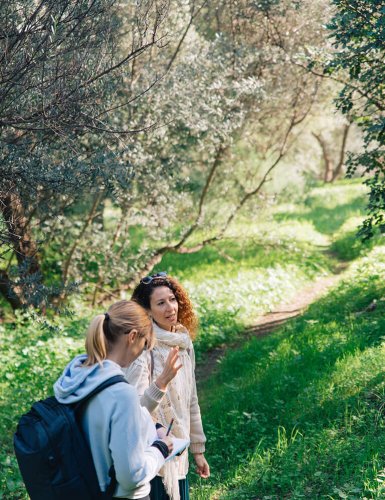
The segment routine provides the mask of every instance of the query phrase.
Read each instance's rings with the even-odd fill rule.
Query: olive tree
[[[365,181],[369,188],[368,216],[361,227],[360,234],[364,239],[372,237],[376,226],[382,230],[385,226],[384,216],[385,212],[385,180],[384,171],[385,149],[385,100],[383,79],[385,54],[384,34],[385,18],[385,2],[380,0],[333,0],[334,15],[328,26],[334,45],[335,51],[331,53],[330,59],[325,68],[325,74],[342,82],[343,86],[337,100],[338,108],[361,128],[364,139],[364,149],[362,153],[349,155],[348,174],[352,175],[359,169],[368,175]]]
[[[0,291],[15,309],[28,302],[41,304],[49,289],[41,283],[42,272],[39,240],[49,239],[57,217],[79,200],[115,185],[127,186],[133,174],[132,166],[124,163],[119,151],[110,149],[106,138],[111,135],[125,137],[140,131],[129,122],[119,129],[113,122],[113,107],[124,73],[147,51],[161,48],[166,38],[166,32],[161,30],[168,11],[168,2],[143,1],[135,3],[110,0],[0,0],[0,109],[1,175],[0,206],[1,210],[0,231]],[[141,96],[128,93],[124,107]],[[149,124],[140,124],[140,130],[147,128]],[[122,24],[124,10],[126,22]]]
[[[323,31],[319,28],[322,6],[313,6],[311,2],[296,2],[284,1],[251,5],[247,2],[213,2],[195,3],[175,20],[175,40],[162,53],[164,67],[169,60],[173,61],[164,78],[131,110],[138,119],[150,111],[160,125],[148,134],[139,134],[131,148],[126,152],[131,161],[141,166],[137,170],[129,200],[123,195],[118,228],[123,220],[126,228],[117,239],[109,238],[109,268],[95,265],[98,274],[97,286],[103,289],[103,284],[114,282],[117,291],[137,278],[137,274],[148,272],[168,252],[186,253],[196,251],[221,239],[234,219],[253,197],[258,197],[277,166],[296,142],[317,94],[320,79],[293,62],[309,45],[317,45],[322,41]],[[259,160],[245,168],[236,161],[236,148],[241,141]],[[138,63],[134,85],[148,87],[148,66],[143,72]],[[139,248],[133,244],[129,229],[140,226],[145,236]],[[160,62],[152,59],[153,73],[157,72]],[[119,273],[111,275],[111,263]],[[120,120],[124,122],[126,116],[122,113]],[[86,262],[94,258],[89,253]]]

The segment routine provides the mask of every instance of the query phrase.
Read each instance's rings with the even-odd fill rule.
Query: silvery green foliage
[[[294,114],[299,118],[308,110],[314,91],[314,80],[292,61],[296,53],[319,41],[319,33],[313,29],[318,20],[311,17],[310,3],[285,0],[250,2],[172,0],[162,3],[138,2],[139,17],[129,2],[112,3],[116,13],[103,21],[126,35],[117,42],[112,28],[105,40],[114,40],[110,54],[119,58],[133,47],[152,45],[115,74],[100,80],[90,97],[72,107],[70,117],[81,115],[80,128],[70,129],[71,120],[39,136],[37,143],[26,143],[16,162],[10,153],[8,164],[10,176],[19,178],[18,186],[29,180],[31,171],[37,176],[34,190],[24,189],[23,196],[28,200],[27,211],[34,233],[41,241],[42,270],[65,282],[82,281],[86,290],[99,291],[107,286],[118,288],[145,266],[160,249],[171,248],[190,234],[185,244],[193,246],[210,236],[220,233],[247,193],[257,188],[266,170],[280,156]],[[240,169],[235,161],[238,146],[241,141],[255,154],[257,162],[245,162]],[[98,52],[88,69],[98,67],[98,58],[105,54],[103,44],[95,44]],[[157,24],[156,44],[151,37],[151,27]],[[215,174],[209,183],[209,176],[218,159]],[[79,64],[88,64],[85,59],[78,57]]]
[[[58,193],[71,194],[99,183],[110,185],[113,181],[125,187],[132,173],[120,160],[120,151],[113,151],[105,142],[103,148],[99,148],[108,131],[114,131],[112,112],[108,112],[108,104],[115,101],[125,59],[129,61],[156,41],[156,23],[150,31],[148,25],[154,17],[151,4],[128,9],[131,15],[129,34],[124,35],[119,10],[123,5],[115,0],[35,1],[18,2],[11,0],[0,5],[0,16],[3,36],[0,40],[3,58],[0,85],[1,104],[0,109],[2,177],[6,186],[20,194],[27,211],[31,200],[45,192],[51,197]],[[100,135],[98,139],[82,138],[87,132]],[[129,50],[122,47],[127,38],[131,45]]]
[[[349,2],[342,0],[333,0],[334,16],[328,25],[335,49],[325,69],[325,74],[343,75],[344,85],[337,99],[338,108],[361,128],[364,138],[364,151],[360,154],[352,154],[349,162],[348,175],[352,176],[358,169],[369,175],[365,182],[369,189],[368,217],[361,226],[359,234],[365,239],[371,238],[378,226],[383,233],[385,226],[385,185],[383,161],[384,155],[385,132],[383,77],[384,73],[385,3],[381,0],[353,0]]]
[[[8,299],[20,297],[11,304],[15,307],[31,301],[23,296],[24,282],[34,278],[37,292],[40,275],[40,255],[44,254],[44,241],[51,241],[55,234],[42,234],[42,228],[56,228],[55,218],[77,204],[88,200],[96,192],[129,189],[134,167],[122,158],[122,151],[111,146],[106,139],[110,134],[129,134],[131,130],[117,130],[110,105],[115,102],[124,69],[151,47],[161,43],[165,37],[160,28],[167,14],[167,3],[139,2],[135,4],[113,0],[27,0],[23,2],[8,0],[0,3],[0,50],[2,67],[0,77],[0,155],[2,184],[0,194],[1,222],[0,255],[8,261],[0,263],[0,290]],[[10,263],[19,266],[19,281],[15,284],[8,273]],[[128,25],[123,26],[120,13],[123,8]]]
[[[88,276],[92,282],[100,280],[117,288],[146,265],[159,250],[177,244],[196,220],[199,201],[207,178],[219,150],[227,151],[210,185],[196,229],[185,244],[192,246],[220,231],[244,194],[258,186],[266,169],[278,156],[293,117],[299,120],[308,110],[315,93],[314,78],[293,62],[296,55],[312,44],[319,44],[321,32],[315,28],[320,13],[307,2],[301,9],[298,2],[266,2],[261,6],[240,2],[232,20],[243,28],[233,35],[226,3],[208,2],[189,28],[175,58],[174,53],[189,23],[196,2],[170,4],[169,29],[168,34],[170,43],[160,51],[154,51],[136,65],[131,79],[127,76],[120,100],[124,101],[133,93],[138,94],[151,87],[143,99],[133,102],[129,110],[117,111],[116,122],[120,128],[133,119],[136,127],[152,127],[146,132],[124,141],[117,141],[115,147],[124,151],[123,156],[129,164],[136,165],[130,191],[117,189],[112,199],[116,217],[110,228],[104,227],[98,235],[95,223],[88,233],[99,250],[95,252],[85,244],[78,248],[77,259],[73,261],[73,277]],[[236,162],[237,145],[242,141],[254,152],[258,162],[243,164],[247,168],[239,169]],[[218,7],[222,12],[221,29],[213,29],[213,13]],[[117,226],[123,219],[118,238],[114,237]],[[93,261],[92,273],[86,266]]]
[[[203,16],[190,27],[177,57],[166,74],[162,75],[162,60],[165,67],[189,18],[189,10],[181,13],[174,8],[174,42],[155,59],[150,60],[151,72],[138,70],[134,85],[143,90],[151,84],[151,78],[156,74],[161,76],[158,83],[144,99],[137,103],[132,114],[141,123],[149,116],[158,125],[149,133],[136,137],[135,147],[126,151],[129,161],[139,166],[132,184],[138,195],[131,200],[142,217],[142,224],[147,227],[144,247],[150,251],[166,245],[173,245],[195,219],[200,195],[215,157],[221,148],[229,151],[210,188],[199,223],[200,235],[214,232],[221,227],[242,196],[260,182],[264,166],[268,166],[267,157],[276,155],[283,141],[294,109],[298,119],[308,108],[314,93],[314,80],[290,60],[307,44],[318,43],[320,36],[319,30],[313,37],[310,28],[317,22],[298,10],[298,2],[265,2],[261,9],[241,2],[235,15],[237,23],[243,23],[242,30],[234,37],[225,13],[221,30],[212,31],[210,15],[218,6],[215,2],[208,2]],[[259,161],[246,171],[236,169],[232,152],[241,139],[249,142],[249,148],[255,148]],[[277,28],[281,36],[273,41],[272,34]],[[268,23],[267,12],[277,26]],[[179,224],[180,231],[175,231],[175,223]],[[123,124],[127,116],[122,114],[121,119]]]

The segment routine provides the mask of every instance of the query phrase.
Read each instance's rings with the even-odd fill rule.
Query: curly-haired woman
[[[157,421],[163,424],[165,428],[173,421],[172,434],[179,438],[190,440],[190,449],[195,461],[197,473],[204,479],[210,476],[209,466],[204,456],[206,438],[204,434],[197,394],[195,376],[195,359],[192,341],[197,331],[197,319],[187,293],[177,280],[164,273],[159,273],[142,279],[133,292],[132,299],[145,308],[152,317],[156,342],[150,359],[143,354],[125,372],[127,380],[137,387],[143,405],[147,407]],[[174,460],[167,462],[156,477],[152,480],[150,498],[154,500],[185,500],[189,498],[187,474],[188,470],[188,455],[186,451]],[[165,377],[167,369],[167,359],[173,349],[177,349],[182,366],[173,379]]]

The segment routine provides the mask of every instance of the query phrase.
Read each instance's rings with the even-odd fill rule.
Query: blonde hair
[[[106,314],[99,314],[93,318],[88,329],[85,344],[86,350],[88,357],[83,366],[89,366],[97,363],[101,364],[107,357],[111,345],[115,343],[121,335],[127,334],[133,329],[137,330],[140,337],[146,337],[148,342],[148,348],[152,348],[154,344],[154,340],[152,323],[145,309],[135,302],[123,300],[115,303],[110,306]]]

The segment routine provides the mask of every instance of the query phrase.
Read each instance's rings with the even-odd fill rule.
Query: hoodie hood
[[[68,404],[79,402],[84,398],[104,381],[116,375],[123,375],[121,368],[118,364],[108,359],[103,361],[102,365],[97,363],[90,366],[83,366],[88,356],[84,354],[76,357],[67,365],[59,379],[53,385],[55,398],[61,403]]]

